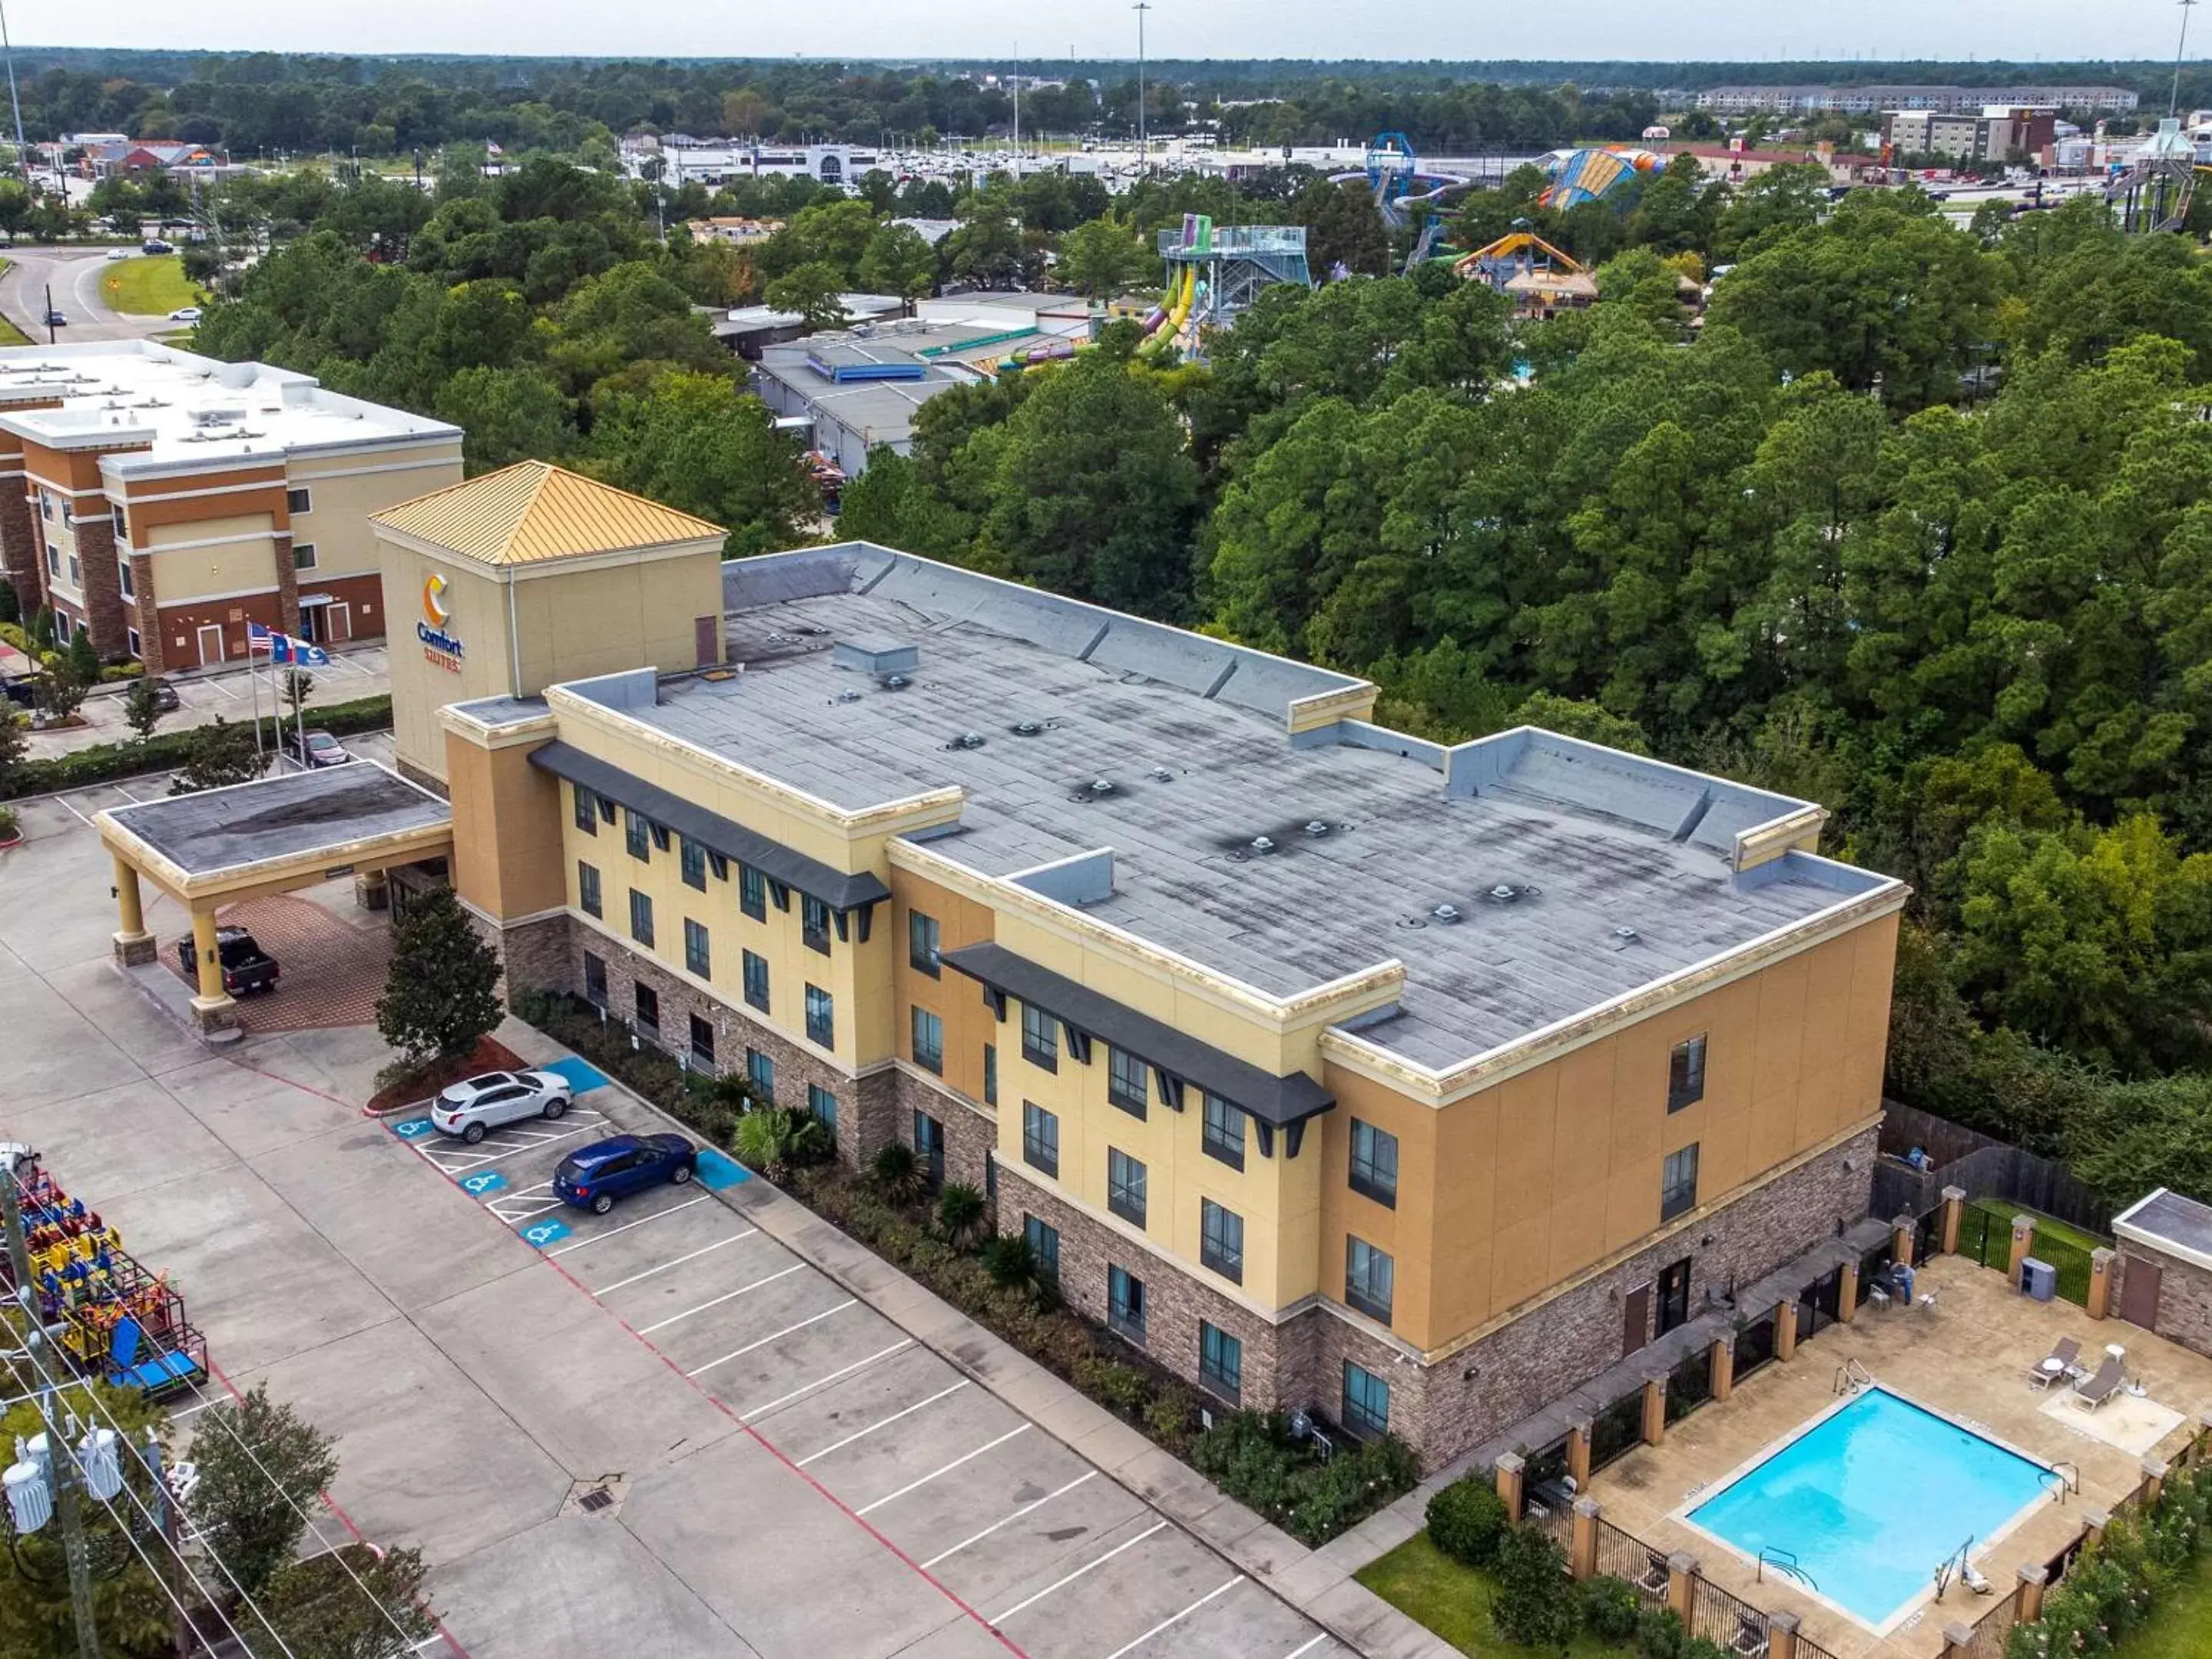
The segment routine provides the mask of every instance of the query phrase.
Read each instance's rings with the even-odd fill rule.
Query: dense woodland
[[[654,236],[651,191],[538,155],[501,179],[447,166],[433,196],[370,178],[345,189],[307,176],[230,199],[231,234],[276,246],[199,326],[202,349],[306,368],[335,386],[461,422],[478,469],[529,454],[559,459],[727,524],[733,554],[794,544],[821,528],[811,489],[697,308],[756,294],[805,310],[852,283],[919,293],[947,280],[1046,279],[1100,295],[1158,283],[1146,234],[1188,210],[1307,222],[1326,259],[1364,274],[1309,292],[1275,289],[1197,364],[1137,356],[1131,324],[1071,364],[946,393],[925,406],[910,458],[883,453],[845,495],[838,535],[867,537],[1370,675],[1386,690],[1385,718],[1437,736],[1469,737],[1529,719],[1821,800],[1835,812],[1829,847],[1914,884],[1896,997],[1891,1085],[1911,1101],[2060,1155],[2118,1199],[2158,1182],[2212,1193],[2212,273],[2186,238],[2126,239],[2093,201],[1956,228],[1915,191],[1826,199],[1824,174],[1784,167],[1733,193],[1680,162],[1618,210],[1547,216],[1527,173],[1468,198],[1454,237],[1465,246],[1523,217],[1600,260],[1601,305],[1549,324],[1516,324],[1499,297],[1432,263],[1406,277],[1367,197],[1287,171],[1253,201],[1193,179],[1094,198],[1085,180],[996,178],[930,204],[880,177],[852,198],[765,183],[788,228],[750,257]],[[948,205],[962,227],[934,250],[888,219]],[[1732,263],[1695,326],[1685,302],[1712,263]]]

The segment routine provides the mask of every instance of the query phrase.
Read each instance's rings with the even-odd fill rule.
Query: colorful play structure
[[[1557,151],[1546,157],[1543,163],[1553,181],[1538,199],[1540,206],[1564,210],[1585,202],[1603,199],[1635,175],[1663,170],[1669,159],[1662,154],[1636,147],[1606,147]]]
[[[2158,234],[2181,230],[2187,219],[2198,173],[2212,170],[2197,166],[2194,143],[2181,130],[2179,118],[2162,118],[2158,130],[2148,137],[2128,165],[2115,167],[2106,181],[2104,191],[2106,202],[2117,210],[2124,228],[2130,234]]]
[[[1464,280],[1482,282],[1512,299],[1517,314],[1525,319],[1547,319],[1565,310],[1585,308],[1597,301],[1596,281],[1580,263],[1528,230],[1518,229],[1453,261],[1453,271]]]
[[[1369,144],[1364,169],[1331,175],[1333,181],[1341,184],[1365,181],[1387,222],[1395,228],[1405,226],[1416,216],[1438,207],[1446,195],[1467,188],[1472,181],[1467,175],[1423,169],[1409,137],[1402,132],[1389,131],[1379,134]]]
[[[1174,344],[1188,356],[1197,356],[1206,331],[1231,325],[1266,288],[1286,282],[1311,288],[1304,227],[1263,225],[1217,227],[1206,215],[1186,215],[1181,231],[1164,230],[1158,234],[1157,249],[1167,265],[1164,316],[1148,328],[1148,345],[1156,351]]]
[[[50,1328],[58,1326],[60,1345],[79,1372],[156,1400],[190,1389],[209,1375],[204,1338],[187,1319],[182,1298],[163,1275],[150,1274],[123,1249],[119,1233],[78,1199],[71,1199],[41,1167],[24,1180],[21,1195],[38,1317]],[[13,1266],[0,1251],[0,1281],[15,1291]]]

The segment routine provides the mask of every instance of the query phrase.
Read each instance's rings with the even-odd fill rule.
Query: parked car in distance
[[[308,769],[319,769],[346,764],[353,758],[332,734],[325,730],[310,729],[302,737],[295,729],[288,727],[283,735],[283,751]]]
[[[0,693],[9,703],[27,708],[36,706],[36,676],[27,675],[0,679]]]
[[[234,997],[275,989],[281,972],[276,960],[264,953],[249,931],[235,926],[217,928],[217,952],[225,990]],[[177,957],[188,981],[198,985],[198,968],[193,939],[188,935],[177,942]]]
[[[552,1185],[556,1194],[569,1206],[605,1215],[618,1199],[665,1183],[684,1184],[696,1174],[697,1147],[687,1137],[672,1133],[618,1136],[583,1147],[562,1160],[555,1171]]]
[[[474,1145],[482,1140],[487,1130],[532,1116],[556,1121],[566,1112],[573,1099],[573,1085],[559,1073],[544,1070],[493,1071],[466,1079],[443,1090],[432,1105],[430,1118],[436,1129]]]
[[[148,240],[143,243],[142,251],[146,255],[167,254],[174,252],[173,245],[165,240],[157,238]]]
[[[173,311],[169,315],[170,319],[187,323],[196,323],[202,316],[202,308],[196,306],[186,306]]]
[[[50,327],[67,326],[68,319],[64,313],[58,310],[48,310],[45,314],[44,321]]]
[[[118,247],[108,250],[105,257],[108,262],[116,262],[126,259],[132,256],[127,248]]]
[[[176,711],[181,705],[179,695],[174,687],[164,678],[155,677],[147,682],[152,689],[153,704],[156,711],[164,713]]]

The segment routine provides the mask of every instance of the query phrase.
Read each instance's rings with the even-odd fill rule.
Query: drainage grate
[[[579,1499],[578,1507],[586,1512],[592,1512],[612,1506],[616,1501],[612,1494],[605,1488],[601,1486],[586,1493]]]
[[[561,1516],[611,1516],[619,1512],[627,1493],[627,1477],[620,1474],[610,1474],[575,1480],[560,1508]]]

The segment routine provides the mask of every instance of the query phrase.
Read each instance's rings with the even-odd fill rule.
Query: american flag
[[[249,654],[268,653],[273,664],[292,663],[307,666],[328,665],[330,659],[323,647],[249,621],[248,632]]]

